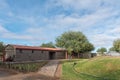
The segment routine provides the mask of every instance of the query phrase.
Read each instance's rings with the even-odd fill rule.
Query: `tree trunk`
[[[79,52],[78,54],[78,58],[80,58]]]

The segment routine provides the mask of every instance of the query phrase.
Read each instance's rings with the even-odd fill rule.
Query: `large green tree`
[[[62,35],[57,37],[56,40],[56,45],[57,47],[66,48],[68,51],[68,53],[72,53],[74,51],[76,53],[82,53],[89,52],[93,50],[94,50],[94,46],[91,44],[83,33],[78,31],[77,32],[73,31],[69,31],[62,34]]]
[[[49,43],[44,43],[40,46],[43,47],[55,48],[55,45],[51,42],[47,42]]]
[[[118,39],[113,42],[113,46],[115,50],[115,51],[120,52],[120,39]]]
[[[3,42],[0,42],[0,56],[3,55],[4,47],[5,49]]]
[[[107,49],[103,47],[99,48],[98,47],[97,51],[99,54],[104,55],[105,52],[107,52]]]
[[[0,42],[0,52],[3,52],[4,50],[4,46],[3,42]]]

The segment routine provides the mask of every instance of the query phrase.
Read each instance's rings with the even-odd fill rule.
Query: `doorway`
[[[55,59],[55,52],[49,52],[49,59],[51,60]]]

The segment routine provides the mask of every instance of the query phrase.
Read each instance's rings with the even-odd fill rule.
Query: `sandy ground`
[[[0,79],[1,77],[10,76],[12,74],[5,71],[0,71]]]
[[[60,79],[61,71],[61,67],[58,60],[52,60],[54,61],[49,61],[48,64],[47,64],[41,68],[38,72],[34,73],[36,72],[32,73],[24,74],[20,73],[15,75],[16,74],[13,75],[7,72],[3,71],[0,70],[0,80],[59,80]]]

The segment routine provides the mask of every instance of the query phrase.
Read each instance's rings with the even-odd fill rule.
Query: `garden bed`
[[[24,73],[32,72],[36,72],[37,71],[48,62],[46,61],[43,61],[39,62],[32,62],[18,63],[20,62],[15,63],[7,62],[8,63],[0,62],[0,68],[9,69],[13,70]]]

